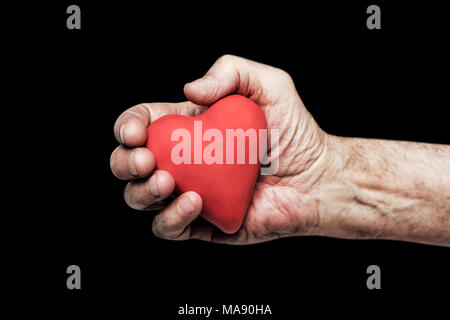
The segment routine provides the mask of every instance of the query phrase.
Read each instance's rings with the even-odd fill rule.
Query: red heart
[[[189,117],[178,115],[167,115],[156,120],[148,128],[147,148],[151,150],[156,158],[156,168],[168,171],[174,178],[176,182],[175,192],[179,194],[188,191],[195,191],[203,198],[203,211],[200,215],[226,233],[235,233],[241,226],[249,205],[260,168],[259,154],[265,152],[267,141],[263,142],[259,136],[262,129],[266,129],[266,120],[263,112],[254,102],[247,98],[239,95],[232,95],[219,100],[207,109],[203,114],[193,117]],[[231,136],[231,133],[247,133],[244,144],[239,145],[239,139]],[[256,145],[250,143],[254,136],[252,132],[256,133]],[[256,163],[253,156],[256,151]],[[223,155],[219,154],[222,147]],[[212,163],[212,156],[216,161]],[[222,134],[222,143],[219,142]],[[229,135],[227,138],[227,128]],[[189,157],[189,147],[191,151]]]

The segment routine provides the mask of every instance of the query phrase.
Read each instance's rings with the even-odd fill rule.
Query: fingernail
[[[178,202],[178,206],[181,212],[188,213],[193,213],[194,211],[194,207],[189,197],[190,196],[185,196]]]
[[[129,158],[128,161],[128,168],[130,173],[134,176],[139,176],[138,172],[137,171],[136,164],[137,158],[136,153],[137,155],[138,150],[135,150]]]
[[[205,87],[209,86],[216,81],[215,79],[210,76],[206,76],[204,77],[199,79],[193,82],[190,83],[198,86]]]
[[[159,198],[160,196],[158,185],[158,176],[156,173],[152,179],[150,179],[150,184],[149,186],[150,192],[153,196],[155,198]]]
[[[119,137],[121,141],[121,143],[124,143],[124,139],[123,136],[124,132],[125,124],[122,124],[119,130]]]

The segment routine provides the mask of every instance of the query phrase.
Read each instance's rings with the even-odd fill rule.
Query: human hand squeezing
[[[111,155],[111,169],[116,177],[128,181],[124,193],[125,200],[130,207],[139,210],[156,211],[152,228],[154,234],[162,238],[174,240],[198,239],[215,242],[234,244],[256,243],[282,237],[304,235],[322,235],[349,238],[376,238],[395,239],[449,245],[449,191],[441,191],[445,184],[450,191],[450,179],[438,183],[432,177],[441,175],[442,169],[450,177],[450,169],[444,158],[450,156],[449,146],[432,146],[424,144],[335,137],[324,133],[302,103],[292,79],[285,71],[239,57],[227,55],[220,57],[203,77],[185,85],[184,91],[188,101],[177,103],[142,103],[127,110],[116,120],[113,133],[120,144]],[[235,234],[225,234],[211,224],[198,217],[202,210],[202,197],[191,190],[173,199],[176,180],[166,171],[155,169],[155,156],[145,146],[147,139],[147,127],[158,118],[170,114],[193,116],[203,113],[212,103],[231,94],[240,94],[255,102],[265,114],[268,129],[279,129],[279,166],[276,174],[259,176],[254,190],[253,197],[241,228]],[[403,151],[420,160],[426,155],[436,170],[421,177],[434,197],[424,203],[423,190],[408,190],[410,176],[408,167],[395,166],[397,172],[390,172],[394,166],[383,160],[399,163],[398,153]],[[421,222],[430,218],[445,222],[434,225],[430,234],[430,226],[424,226]],[[414,201],[407,202],[401,195],[407,193]],[[409,165],[420,166],[420,161],[413,162]]]

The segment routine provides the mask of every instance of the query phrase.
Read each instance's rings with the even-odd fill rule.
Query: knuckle
[[[288,84],[292,84],[293,82],[293,80],[290,74],[284,70],[279,68],[275,68],[276,72],[277,72],[279,77],[282,82]]]
[[[217,62],[228,62],[232,60],[233,58],[234,60],[234,56],[230,54],[226,54],[221,56],[217,59]]]
[[[149,118],[150,120],[150,105],[146,103],[140,103],[140,104],[133,106],[135,107],[130,108],[123,113],[122,115],[128,117],[135,117],[145,123]]]
[[[227,54],[223,55],[216,60],[216,64],[218,64],[230,67],[234,66],[240,58],[236,56],[230,54]]]
[[[150,110],[152,106],[150,103],[141,103],[137,105],[136,104],[136,109],[141,113],[149,117],[150,115]]]

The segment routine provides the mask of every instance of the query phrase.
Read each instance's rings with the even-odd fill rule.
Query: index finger
[[[142,146],[146,143],[147,137],[147,126],[153,121],[165,115],[172,114],[178,114],[192,116],[202,113],[206,108],[187,101],[185,102],[177,103],[145,103],[139,104],[128,109],[119,116],[114,126],[114,134],[117,141],[130,147]]]
[[[124,144],[131,147],[140,146],[144,145],[146,141],[147,137],[147,127],[151,121],[151,115],[149,107],[145,104],[140,104],[128,109],[121,114],[116,121],[114,127],[114,134],[116,139],[119,143]]]

